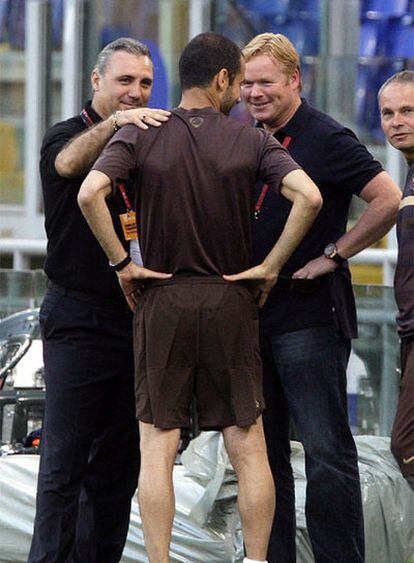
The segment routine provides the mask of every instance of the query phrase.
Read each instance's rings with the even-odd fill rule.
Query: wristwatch
[[[334,260],[337,264],[341,264],[347,260],[341,256],[338,252],[337,247],[335,243],[330,243],[325,247],[324,251],[324,255],[326,258]]]

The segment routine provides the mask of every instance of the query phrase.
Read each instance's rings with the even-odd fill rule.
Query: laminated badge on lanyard
[[[255,219],[258,220],[260,215],[264,200],[268,191],[269,187],[267,184],[264,184],[258,199],[255,205],[254,216]],[[287,149],[293,137],[287,136],[283,139],[282,145]]]
[[[117,186],[120,191],[126,206],[126,213],[120,214],[119,216],[125,240],[129,242],[131,259],[138,265],[143,265],[142,257],[138,240],[138,235],[136,219],[136,215],[132,208],[125,188],[125,184],[121,183],[117,183]],[[92,119],[85,108],[83,108],[80,114],[83,121],[88,128],[94,125],[94,123]]]
[[[132,208],[126,191],[125,184],[121,182],[117,182],[117,186],[121,194],[126,206],[126,213],[120,214],[119,216],[125,240],[129,242],[131,259],[138,265],[142,266],[143,264],[139,243],[138,238],[136,215]]]

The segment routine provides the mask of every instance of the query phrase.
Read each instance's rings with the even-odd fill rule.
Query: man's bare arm
[[[126,255],[125,250],[115,231],[111,215],[105,199],[112,191],[110,179],[100,171],[92,170],[85,179],[78,195],[78,203],[92,231],[112,264],[116,264],[122,261]],[[134,310],[136,302],[136,292],[145,280],[154,278],[163,279],[171,277],[171,275],[153,271],[130,263],[117,273],[120,284],[130,308]]]
[[[349,258],[366,248],[384,236],[395,223],[402,192],[386,172],[381,172],[367,183],[360,193],[360,197],[369,204],[355,225],[341,237],[336,242],[339,255],[344,258]],[[298,278],[315,278],[333,271],[338,267],[336,262],[324,256],[321,256],[309,262],[293,275]]]
[[[284,176],[281,187],[281,193],[293,203],[291,210],[284,228],[278,240],[263,262],[257,266],[238,274],[222,276],[228,281],[249,280],[255,281],[258,290],[259,306],[263,306],[269,293],[277,280],[280,270],[305,236],[312,224],[322,205],[322,197],[317,187],[305,172],[301,170],[296,170]]]
[[[61,177],[72,178],[79,177],[87,173],[102,151],[104,147],[115,131],[116,127],[121,127],[127,124],[134,124],[143,129],[148,129],[148,125],[154,126],[158,127],[169,118],[170,112],[164,109],[139,108],[116,112],[116,121],[112,115],[99,123],[89,128],[69,141],[58,154],[55,161],[55,166],[56,170]]]

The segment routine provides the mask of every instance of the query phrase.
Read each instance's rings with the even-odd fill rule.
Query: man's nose
[[[262,89],[259,84],[253,83],[251,88],[250,95],[253,97],[257,97],[262,95],[263,93]]]
[[[391,124],[393,127],[397,127],[403,124],[403,122],[401,114],[397,113],[394,113],[391,120]]]
[[[142,88],[139,82],[132,82],[130,86],[129,91],[128,93],[131,98],[140,99],[142,98]]]

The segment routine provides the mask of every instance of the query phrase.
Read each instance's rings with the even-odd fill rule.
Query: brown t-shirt
[[[284,176],[299,167],[279,143],[263,131],[243,125],[212,108],[185,110],[179,108],[174,110],[168,122],[159,127],[144,131],[133,125],[127,125],[114,135],[93,168],[106,174],[114,184],[120,179],[133,179],[140,246],[145,267],[175,274],[216,275],[236,273],[251,266],[251,226],[254,204],[254,185],[259,178],[277,190]]]

